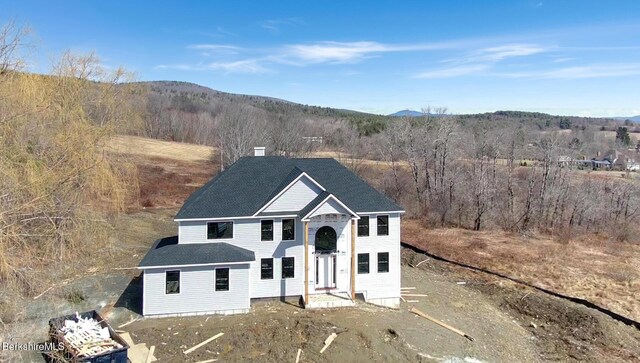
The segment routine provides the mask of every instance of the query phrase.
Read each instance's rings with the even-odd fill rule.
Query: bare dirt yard
[[[398,311],[360,303],[357,307],[314,311],[301,309],[294,301],[255,301],[251,313],[243,315],[155,319],[141,319],[125,327],[135,341],[155,346],[159,362],[195,362],[208,359],[230,362],[255,361],[259,362],[294,361],[298,349],[302,349],[301,362],[485,362],[585,361],[590,362],[640,362],[640,332],[597,311],[488,274],[475,272],[432,259],[404,248],[402,285],[423,296],[405,298],[418,302],[404,303]],[[109,248],[47,272],[58,282],[28,297],[11,296],[12,306],[3,307],[0,329],[4,341],[23,342],[44,341],[47,337],[48,319],[78,311],[97,309],[116,327],[139,316],[141,303],[139,271],[134,268],[155,240],[178,232],[172,218],[186,197],[215,173],[219,167],[201,152],[201,157],[190,158],[189,145],[181,144],[175,156],[170,145],[160,155],[152,146],[149,152],[139,149],[128,154],[137,166],[140,177],[140,199],[132,201],[129,213],[116,217]],[[595,240],[560,243],[542,237],[447,229],[427,229],[417,221],[407,220],[403,226],[403,239],[436,254],[455,260],[498,271],[565,294],[583,297],[630,317],[639,318],[639,246],[621,244],[612,245]],[[412,305],[475,338],[473,342],[407,311]],[[0,352],[0,361],[42,362],[43,356],[35,352]],[[221,332],[223,336],[186,356],[183,351]],[[323,354],[319,353],[324,341],[334,331],[338,337]]]

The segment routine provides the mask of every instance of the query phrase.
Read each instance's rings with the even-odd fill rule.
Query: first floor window
[[[207,239],[229,239],[233,238],[233,222],[208,222],[207,225]]]
[[[380,236],[387,236],[389,233],[389,228],[388,224],[389,220],[389,216],[377,216],[377,235]]]
[[[283,219],[282,222],[282,240],[294,240],[295,238],[295,219]]]
[[[229,291],[229,268],[218,268],[216,269],[215,270],[215,291]]]
[[[274,238],[273,233],[273,220],[262,220],[261,223],[261,241],[273,241]]]
[[[273,258],[267,258],[265,259],[261,259],[261,279],[265,280],[266,279],[273,279]]]
[[[166,271],[165,274],[165,294],[180,294],[180,270],[174,271]]]
[[[387,252],[382,252],[378,253],[378,272],[380,273],[384,273],[389,272],[389,253]]]
[[[359,220],[358,221],[358,228],[357,235],[360,237],[369,236],[369,217],[367,216],[361,216]]]
[[[295,273],[294,272],[295,269],[294,264],[294,257],[283,257],[282,260],[282,278],[294,278]]]
[[[369,272],[369,254],[367,253],[357,254],[358,275],[359,274],[368,274]]]

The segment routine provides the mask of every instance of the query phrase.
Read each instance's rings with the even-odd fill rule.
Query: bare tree
[[[264,120],[264,115],[260,114],[257,110],[251,107],[240,105],[236,105],[226,109],[219,117],[216,127],[217,132],[216,139],[216,143],[221,154],[221,169],[235,162],[243,156],[248,155],[255,146],[265,145],[266,139],[266,124]]]

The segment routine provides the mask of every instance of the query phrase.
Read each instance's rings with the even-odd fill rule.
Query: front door
[[[317,254],[316,257],[316,289],[331,289],[336,287],[336,254]]]

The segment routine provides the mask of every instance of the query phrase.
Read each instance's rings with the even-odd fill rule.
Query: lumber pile
[[[89,318],[83,318],[76,312],[76,321],[72,320],[65,320],[64,325],[60,329],[64,340],[72,349],[76,351],[78,357],[88,357],[101,354],[113,350],[123,348],[123,346],[111,338],[111,335],[108,327],[102,327],[97,319]]]

